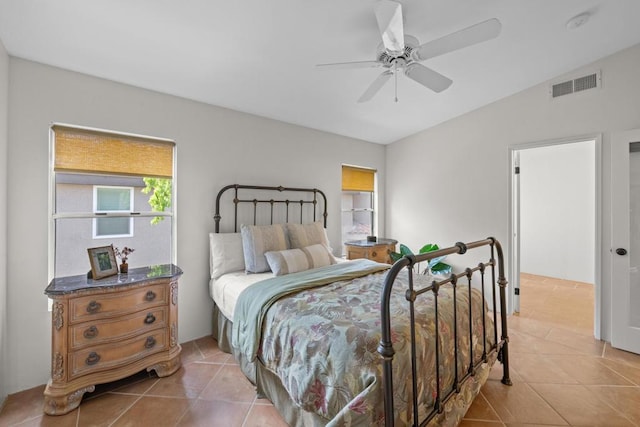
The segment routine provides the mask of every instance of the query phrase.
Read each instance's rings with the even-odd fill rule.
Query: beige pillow
[[[269,266],[264,254],[269,251],[278,251],[288,249],[285,230],[282,224],[275,224],[273,225],[259,226],[241,225],[242,244],[243,248],[245,266],[245,270],[250,273],[259,273],[269,271]]]
[[[302,224],[288,223],[286,224],[289,237],[290,247],[293,248],[302,248],[316,244],[322,244],[331,252],[332,250],[324,227],[322,222],[318,221],[310,224]]]
[[[269,251],[264,254],[271,269],[276,276],[284,275],[297,272],[334,264],[335,260],[324,245],[320,244],[316,244],[300,249],[299,248],[280,251]]]

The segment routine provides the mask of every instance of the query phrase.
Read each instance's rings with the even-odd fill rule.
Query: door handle
[[[615,252],[616,252],[616,254],[623,256],[627,254],[627,250],[623,248],[617,248]]]

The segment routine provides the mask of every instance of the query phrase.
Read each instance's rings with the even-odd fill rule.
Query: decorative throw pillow
[[[242,225],[241,229],[243,252],[244,252],[245,270],[250,273],[257,273],[269,271],[269,267],[264,254],[269,251],[278,251],[287,249],[287,241],[285,231],[282,224],[275,224],[271,225],[261,226]]]
[[[330,254],[325,246],[321,244],[316,244],[300,249],[300,248],[281,251],[269,251],[264,254],[271,269],[276,276],[284,275],[319,267],[330,265],[335,263],[334,257]]]
[[[331,252],[332,250],[324,227],[322,222],[318,221],[310,224],[302,224],[288,223],[286,224],[291,248],[302,248],[316,244],[322,244]]]
[[[242,241],[241,233],[210,233],[210,277],[216,279],[226,273],[245,269]]]

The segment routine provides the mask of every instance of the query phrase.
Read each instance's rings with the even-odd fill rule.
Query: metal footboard
[[[502,383],[510,386],[508,347],[506,292],[507,281],[505,277],[503,252],[500,243],[491,237],[484,240],[468,243],[457,243],[452,247],[418,255],[406,256],[396,262],[387,274],[381,298],[381,336],[378,351],[383,360],[383,377],[385,416],[385,425],[389,427],[394,425],[394,414],[392,364],[395,352],[391,340],[390,300],[395,279],[403,269],[407,268],[409,288],[405,295],[409,305],[411,343],[411,354],[413,409],[413,426],[423,426],[444,410],[444,404],[456,394],[460,392],[461,385],[471,377],[481,363],[486,363],[489,356],[497,352],[497,359],[503,363]],[[487,349],[487,331],[483,314],[483,353],[478,362],[474,364],[473,347],[473,339],[470,340],[471,352],[470,363],[465,373],[459,379],[458,368],[458,337],[459,333],[457,325],[456,293],[468,291],[471,301],[472,278],[478,274],[483,297],[483,313],[486,311],[485,286],[487,271],[491,282],[494,326],[494,344]],[[434,404],[432,409],[423,419],[419,419],[418,390],[418,372],[416,358],[415,304],[417,297],[428,292],[433,292],[435,308],[435,366],[436,386]],[[414,285],[413,266],[417,263],[452,254],[464,254],[469,250],[488,246],[490,250],[490,257],[488,261],[457,274],[453,274],[442,280],[432,282],[428,286],[416,289]],[[454,386],[449,390],[441,390],[440,379],[440,356],[438,322],[438,293],[441,286],[451,283],[453,291],[455,373]],[[499,287],[499,297],[501,336],[498,341],[496,286],[496,282]],[[472,336],[471,307],[469,311],[470,323],[469,334]],[[497,251],[497,261],[494,255]]]

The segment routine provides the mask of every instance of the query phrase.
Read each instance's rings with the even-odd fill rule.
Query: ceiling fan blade
[[[380,32],[382,37],[383,43],[387,51],[392,54],[399,55],[403,54],[405,49],[402,9],[401,3],[390,0],[380,0],[375,4],[374,9]]]
[[[495,38],[500,34],[502,25],[498,19],[493,18],[474,25],[426,43],[420,46],[417,50],[415,54],[416,59],[421,61],[469,46]]]
[[[385,71],[378,76],[358,100],[357,102],[360,103],[366,102],[372,99],[377,93],[380,90],[393,74],[391,71]]]
[[[355,62],[333,63],[318,64],[315,66],[321,69],[325,70],[332,69],[343,69],[366,68],[374,68],[382,66],[382,63],[377,61],[353,61]]]
[[[405,70],[406,76],[420,84],[432,90],[437,93],[441,92],[446,89],[452,84],[452,80],[433,70],[424,66],[423,64],[413,63],[407,66]]]

